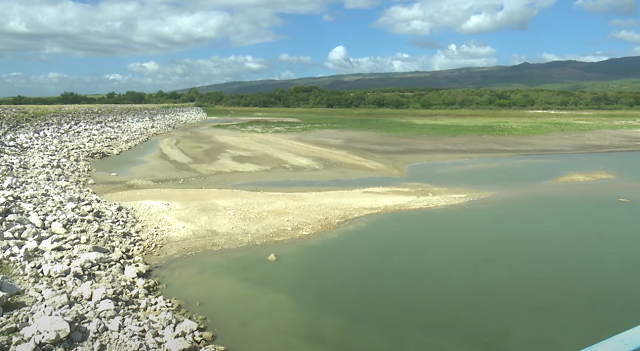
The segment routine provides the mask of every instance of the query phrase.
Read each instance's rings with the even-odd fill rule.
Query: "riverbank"
[[[0,350],[66,349],[89,350],[188,350],[197,345],[209,350],[225,349],[214,345],[206,346],[214,336],[205,330],[200,320],[189,315],[177,302],[160,296],[157,282],[148,275],[149,268],[141,258],[153,244],[144,234],[143,227],[130,210],[101,198],[88,188],[91,159],[116,155],[156,135],[168,132],[180,126],[200,121],[206,117],[199,108],[159,108],[126,106],[74,107],[61,106],[57,107],[7,107],[0,109],[0,252],[2,259],[0,287]]]

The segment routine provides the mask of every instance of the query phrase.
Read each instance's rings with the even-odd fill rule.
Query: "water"
[[[328,233],[305,240],[193,256],[172,260],[156,271],[166,284],[165,295],[185,300],[189,309],[209,317],[220,338],[216,341],[235,351],[422,350],[464,351],[469,350],[578,350],[640,324],[640,286],[638,252],[640,245],[638,231],[640,203],[640,153],[545,156],[451,162],[414,166],[407,177],[439,185],[493,189],[494,197],[460,206],[371,216]],[[546,181],[567,172],[609,170],[618,178],[591,183],[554,184]],[[266,258],[273,251],[281,260],[268,263]],[[631,199],[630,203],[618,202],[618,198]]]
[[[132,168],[139,166],[148,162],[143,158],[153,153],[157,149],[160,139],[151,139],[143,143],[136,146],[115,156],[99,159],[92,162],[92,167],[96,169],[97,172],[108,173],[116,173],[122,176],[127,176],[132,174]]]

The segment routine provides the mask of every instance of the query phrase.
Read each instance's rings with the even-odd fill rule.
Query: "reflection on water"
[[[373,216],[311,239],[186,257],[170,261],[157,271],[167,285],[164,295],[185,300],[189,309],[209,317],[222,343],[234,351],[423,350],[465,351],[550,350],[578,350],[640,324],[640,283],[637,277],[640,237],[637,233],[640,205],[640,153],[546,156],[526,158],[460,161],[416,166],[410,170],[409,178],[432,177],[424,181],[434,184],[492,188],[497,192],[492,198],[459,206]],[[608,170],[619,178],[592,183],[558,184],[546,181],[568,172]],[[274,263],[265,259],[272,251],[281,258]],[[633,201],[625,204],[616,199],[625,197]]]

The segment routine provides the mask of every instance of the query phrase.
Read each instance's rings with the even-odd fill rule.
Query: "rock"
[[[92,293],[92,302],[95,303],[100,301],[105,297],[106,293],[106,289],[104,288],[96,288],[98,289],[94,289]]]
[[[118,176],[118,174],[116,173],[112,173],[109,175],[114,176]]]
[[[113,310],[115,309],[115,305],[113,301],[108,299],[107,299],[100,301],[100,302],[96,308],[97,313],[98,312],[101,312],[107,310]]]
[[[0,107],[0,233],[0,252],[3,267],[20,278],[21,287],[1,275],[0,284],[0,350],[55,351],[69,350],[90,351],[162,349],[166,341],[174,349],[190,349],[193,337],[204,340],[198,332],[189,333],[193,328],[193,322],[185,322],[184,310],[158,296],[159,291],[156,282],[145,277],[150,268],[144,265],[141,255],[149,253],[154,239],[140,237],[141,227],[131,210],[99,198],[90,188],[91,159],[118,154],[158,134],[167,132],[181,125],[198,121],[206,117],[202,110],[191,108],[174,108],[170,109],[106,106],[95,107],[75,106],[57,106],[55,115],[24,118],[32,112],[31,107]],[[26,305],[4,311],[9,296],[25,291],[24,301]],[[174,333],[176,325],[181,328],[176,332],[186,335],[179,340]]]
[[[35,351],[37,347],[37,345],[34,339],[31,339],[29,342],[16,346],[15,350],[18,351]]]
[[[122,317],[118,316],[117,315],[108,325],[108,329],[115,332],[119,332],[122,319]]]
[[[52,222],[51,225],[51,232],[55,234],[66,234],[67,231],[66,230],[62,224],[58,222]]]
[[[58,243],[53,243],[54,238],[49,238],[45,240],[44,240],[40,243],[39,248],[44,251],[52,251],[57,250],[62,247],[62,245]]]
[[[178,339],[173,339],[166,342],[164,346],[166,350],[173,351],[188,351],[193,350],[193,346],[184,338],[176,338]]]
[[[192,333],[198,329],[198,324],[188,319],[185,319],[181,324],[176,327],[176,334],[183,333],[182,335],[187,335]]]
[[[70,271],[70,267],[66,265],[62,264],[52,265],[54,266],[47,265],[43,265],[42,270],[44,275],[46,276],[57,277],[66,276]]]
[[[93,292],[91,287],[92,283],[93,282],[89,281],[84,283],[80,286],[79,291],[84,299],[86,300],[90,300]]]
[[[209,331],[202,333],[202,337],[205,341],[209,342],[213,340],[214,338],[214,336],[212,332],[207,332]]]
[[[44,316],[34,321],[34,323],[30,326],[21,330],[20,332],[26,339],[30,339],[33,336],[37,334],[44,334],[50,332],[54,333],[54,334],[58,339],[65,338],[69,335],[70,331],[70,327],[68,323],[61,317],[57,316]]]
[[[21,287],[18,285],[14,283],[7,277],[3,275],[0,275],[0,291],[7,294],[9,298],[10,297],[21,292]]]
[[[276,255],[273,253],[269,255],[267,259],[270,261],[276,261],[278,259]]]
[[[1,307],[8,301],[9,295],[7,293],[0,291],[0,307]]]
[[[83,334],[81,332],[75,331],[69,335],[69,337],[73,342],[77,343],[81,342],[83,338]]]
[[[145,265],[130,265],[125,267],[124,272],[125,277],[129,278],[130,279],[137,279],[139,274],[143,274],[147,272],[148,269],[149,271],[149,267]]]

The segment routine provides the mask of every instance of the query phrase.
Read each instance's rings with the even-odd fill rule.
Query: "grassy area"
[[[500,110],[398,110],[376,109],[269,109],[247,108],[204,108],[210,117],[239,117],[294,118],[298,121],[281,121],[255,120],[240,124],[217,125],[213,127],[243,131],[264,133],[295,132],[326,129],[367,131],[402,136],[434,135],[438,136],[487,135],[541,135],[556,132],[576,132],[609,129],[640,129],[640,111],[607,111],[555,113]]]

